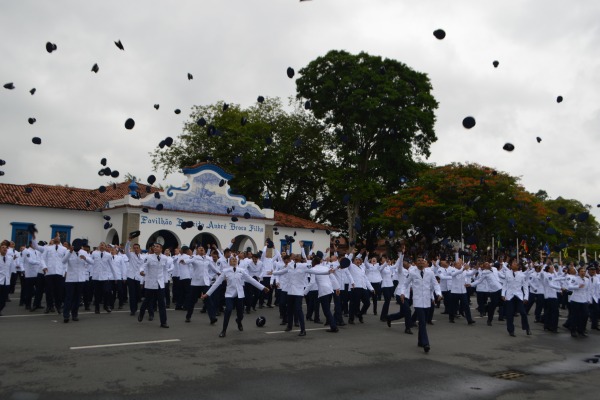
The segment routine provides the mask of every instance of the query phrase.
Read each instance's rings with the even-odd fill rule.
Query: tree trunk
[[[358,217],[360,203],[357,201],[349,201],[347,205],[348,225],[348,233],[349,247],[349,251],[353,251],[355,245],[350,245],[350,243],[356,243],[356,239],[357,233],[355,227],[355,222],[357,215]]]

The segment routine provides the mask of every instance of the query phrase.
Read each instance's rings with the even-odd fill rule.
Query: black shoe
[[[424,352],[427,353],[430,351],[430,345],[426,345],[422,348],[424,348]]]
[[[579,337],[582,337],[585,338],[589,336],[585,333],[579,333]]]
[[[489,321],[488,319],[487,324],[488,326],[492,326],[492,321]]]
[[[50,307],[50,312],[54,313],[55,311],[56,313],[56,310],[53,306],[51,309]]]
[[[47,307],[44,311],[44,314],[46,314],[50,313],[50,309],[48,308]]]
[[[449,313],[445,311],[440,314],[446,315],[449,314]]]
[[[516,337],[516,336],[514,332],[509,332],[509,335],[512,337]]]
[[[304,331],[302,331],[297,335],[299,336],[303,337],[301,336],[306,336],[306,332]]]
[[[484,317],[484,313],[482,311],[480,314],[481,319],[482,318]]]
[[[348,324],[354,325],[354,323],[355,325],[354,320],[350,320],[349,319]]]
[[[90,307],[88,306],[89,307],[85,307],[84,310],[86,311],[90,311]]]
[[[96,309],[95,312],[95,314],[100,314],[100,310],[98,309]]]
[[[271,305],[267,305],[267,308],[273,308],[273,306]]]
[[[571,336],[575,338],[579,337],[578,336],[576,332],[571,332]]]
[[[331,328],[326,330],[326,332],[335,333],[336,333],[340,330],[337,327],[335,328]]]
[[[153,321],[154,317],[154,315],[153,314],[149,314],[148,320],[151,321]]]
[[[213,325],[219,320],[216,318],[213,319],[211,319],[210,324]]]
[[[427,321],[427,325],[434,325],[433,321]]]
[[[315,319],[313,322],[317,324],[318,324],[322,323],[320,319]]]
[[[280,326],[287,325],[287,322],[283,322],[283,320],[280,324]]]
[[[205,313],[208,311],[205,309],[203,309],[199,312],[201,313]]]
[[[505,321],[505,319],[503,318],[498,318],[498,321],[503,322],[501,321]]]
[[[76,322],[80,320],[79,319],[78,317],[72,317],[72,320]]]
[[[347,324],[343,322],[343,321],[338,323],[337,322],[337,326],[344,326]]]
[[[287,326],[285,330],[283,331],[288,332],[292,330],[292,327],[291,326]]]
[[[243,326],[241,321],[236,320],[236,321],[238,328],[239,331],[243,331]]]
[[[357,317],[359,318],[358,319],[361,324],[365,322],[364,321],[362,315],[361,315]]]
[[[472,320],[473,321],[469,321],[468,324],[468,325],[472,325],[476,323],[476,321]]]
[[[69,318],[65,318],[64,321],[64,323],[68,323],[69,322]]]
[[[263,309],[265,307],[263,305],[259,305],[259,309]]]
[[[247,313],[245,314],[250,314],[250,309],[248,308],[246,308],[245,312]]]
[[[299,327],[299,323],[295,323],[294,325],[295,327]]]
[[[136,312],[134,311],[135,312],[130,312],[130,316],[135,316]]]
[[[376,310],[375,312],[374,310],[374,315],[378,315]]]
[[[122,306],[118,306],[118,310],[122,310],[124,308]],[[169,306],[165,307],[167,308],[171,307]]]
[[[186,318],[185,321],[186,323],[190,323],[191,321],[191,319],[190,318]]]
[[[386,322],[388,327],[391,328],[391,320],[390,318],[386,318]]]
[[[138,321],[141,322],[143,321],[144,315],[144,314],[140,312],[138,316]]]
[[[451,323],[455,323],[454,319],[452,319],[448,321]]]
[[[405,330],[405,334],[410,334],[412,335],[413,333],[410,328],[406,328]]]
[[[169,328],[169,325],[165,323],[166,324],[161,324],[160,327],[163,328]]]
[[[111,313],[112,310],[108,307],[104,307],[104,309],[107,313]]]
[[[311,317],[307,317],[306,320],[309,321],[313,321],[313,318]]]
[[[527,330],[526,333],[528,336],[531,336],[532,334],[531,330]]]
[[[224,338],[226,336],[226,332],[225,331],[221,331],[223,332],[220,332],[219,336],[220,338]]]

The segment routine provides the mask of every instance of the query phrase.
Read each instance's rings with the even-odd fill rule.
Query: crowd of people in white
[[[577,266],[572,263],[560,265],[547,260],[539,262],[523,259],[464,261],[456,254],[452,259],[408,257],[403,246],[393,261],[382,254],[368,254],[364,248],[339,255],[336,248],[305,252],[303,242],[299,255],[277,250],[269,238],[261,252],[235,252],[228,248],[181,247],[166,250],[157,242],[144,252],[139,245],[132,242],[140,232],[133,232],[123,246],[102,243],[92,249],[87,241],[79,239],[62,243],[58,236],[46,243],[33,239],[28,247],[16,249],[14,243],[6,240],[0,246],[0,313],[20,284],[19,305],[32,312],[42,308],[45,313],[61,313],[65,323],[79,320],[79,309],[110,312],[128,305],[130,314],[142,322],[146,314],[151,322],[157,309],[161,328],[168,328],[166,307],[186,311],[184,322],[190,323],[197,302],[202,301],[201,313],[206,313],[210,324],[215,324],[223,313],[223,326],[219,336],[225,338],[230,317],[235,308],[237,327],[241,332],[243,316],[264,307],[279,307],[281,324],[289,332],[294,325],[300,328],[299,336],[306,336],[306,322],[322,323],[329,327],[326,332],[336,333],[345,324],[363,323],[370,308],[375,316],[380,302],[379,319],[390,327],[392,321],[404,318],[406,334],[412,334],[412,328],[418,326],[418,345],[428,352],[430,348],[426,325],[433,325],[434,310],[442,305],[450,324],[463,317],[469,325],[475,324],[470,305],[475,297],[478,313],[491,326],[494,320],[505,321],[509,335],[515,336],[514,317],[520,315],[522,331],[531,336],[528,313],[534,309],[534,323],[542,323],[545,331],[558,334],[560,309],[568,309],[568,318],[563,325],[573,337],[586,337],[588,319],[593,330],[598,330],[600,287],[595,264]],[[398,307],[398,312],[390,312],[390,307]]]

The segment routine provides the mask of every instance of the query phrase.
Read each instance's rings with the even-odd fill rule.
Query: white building
[[[144,248],[155,242],[161,242],[167,249],[183,245],[208,244],[214,243],[220,248],[226,247],[233,239],[232,249],[257,251],[263,248],[266,238],[272,238],[279,250],[287,247],[290,252],[298,252],[299,241],[304,241],[306,247],[313,245],[315,250],[324,251],[330,244],[329,227],[324,225],[269,209],[262,209],[242,196],[229,194],[228,181],[234,177],[215,165],[203,163],[182,170],[187,179],[181,187],[169,187],[163,192],[157,188],[139,184],[137,188],[140,199],[131,196],[131,182],[124,182],[110,186],[102,193],[97,189],[84,189],[34,184],[24,185],[0,184],[0,238],[14,240],[17,246],[26,245],[31,238],[26,228],[31,224],[35,224],[39,232],[37,236],[42,240],[47,240],[59,233],[63,240],[71,242],[76,238],[86,238],[93,247],[104,241],[111,244],[123,243],[131,231],[140,230],[141,234],[137,240]],[[285,236],[292,236],[296,241],[290,244],[286,241]],[[184,228],[188,224],[192,227]]]

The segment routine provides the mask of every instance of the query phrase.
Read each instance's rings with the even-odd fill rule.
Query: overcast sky
[[[6,160],[0,182],[59,184],[92,188],[107,182],[97,174],[102,156],[107,158],[111,168],[145,178],[152,172],[149,154],[165,136],[178,137],[193,105],[206,105],[222,100],[248,106],[260,95],[285,98],[295,95],[295,83],[285,75],[288,65],[298,70],[333,48],[393,58],[429,75],[439,104],[436,127],[437,140],[429,160],[440,165],[455,161],[481,163],[522,178],[522,183],[531,193],[544,188],[552,198],[561,196],[592,204],[597,218],[600,199],[600,92],[600,0],[470,0],[317,0],[302,2],[297,0],[57,1],[0,1],[0,85],[13,81],[15,90],[0,89],[0,159]],[[161,172],[158,183],[180,185],[185,178],[178,173],[163,181]],[[463,117],[474,116],[478,124],[469,131],[462,127]],[[447,38],[438,41],[431,32],[444,28]],[[50,54],[44,49],[47,41],[57,44],[58,50]],[[133,131],[123,128],[127,117],[137,122]],[[517,147],[511,154],[501,149],[506,141]],[[32,145],[34,135],[42,138],[42,146]],[[97,74],[90,71],[95,62],[101,68]],[[113,44],[121,39],[125,52]],[[30,116],[38,120],[33,126],[28,123]],[[558,95],[565,97],[561,104],[555,102]],[[33,96],[28,93],[33,86],[38,90]],[[494,60],[501,62],[498,68],[491,66]]]

